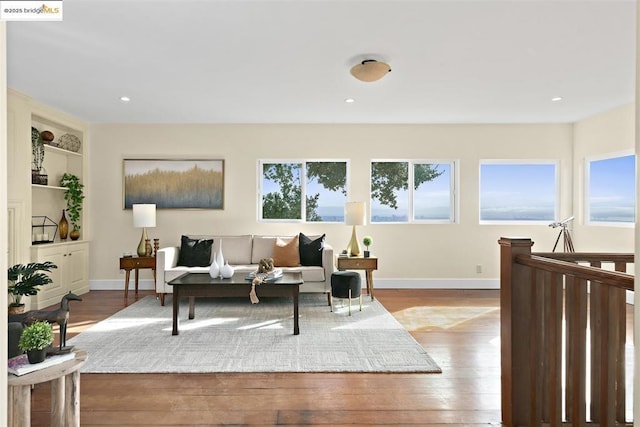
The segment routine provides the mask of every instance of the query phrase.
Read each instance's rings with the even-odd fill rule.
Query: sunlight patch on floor
[[[495,307],[447,307],[420,306],[409,308],[399,311],[393,313],[397,320],[409,331],[419,331],[443,329],[450,329],[470,320],[477,318],[491,312],[499,310]]]

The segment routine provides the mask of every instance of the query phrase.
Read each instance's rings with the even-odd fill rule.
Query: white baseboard
[[[378,289],[499,289],[499,279],[449,279],[445,278],[439,279],[380,279],[374,278],[374,286]]]

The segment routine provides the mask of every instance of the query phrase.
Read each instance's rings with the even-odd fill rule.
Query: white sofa
[[[241,235],[237,236],[187,236],[191,238],[200,238],[213,239],[212,260],[222,244],[222,252],[225,260],[235,268],[235,272],[249,273],[256,270],[260,259],[272,257],[274,244],[277,237],[288,239],[294,236],[274,236]],[[177,265],[181,246],[170,246],[158,250],[156,257],[156,292],[163,306],[166,294],[172,294],[172,286],[167,283],[187,272],[199,272],[208,273],[210,267],[186,267]],[[284,271],[301,272],[304,284],[300,286],[300,292],[329,294],[331,289],[331,275],[335,270],[333,248],[325,242],[322,257],[322,267],[312,266],[282,267]],[[308,236],[313,239],[320,236]]]

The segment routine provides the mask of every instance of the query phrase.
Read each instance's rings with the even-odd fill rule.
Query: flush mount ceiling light
[[[389,65],[383,62],[380,62],[375,60],[369,59],[370,60],[365,60],[351,68],[350,73],[356,78],[361,81],[366,82],[371,82],[379,80],[392,70]]]

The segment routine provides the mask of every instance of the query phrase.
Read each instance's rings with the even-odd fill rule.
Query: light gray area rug
[[[346,301],[343,307],[339,301],[334,299],[334,312],[330,312],[325,295],[301,294],[300,299],[300,335],[293,336],[293,308],[290,298],[261,298],[260,303],[252,306],[248,298],[196,299],[195,319],[188,320],[188,307],[186,299],[181,303],[179,321],[179,336],[172,336],[172,316],[171,297],[163,308],[154,296],[148,296],[67,341],[68,344],[88,351],[88,360],[81,371],[87,373],[200,373],[223,372],[413,372],[438,373],[442,371],[428,354],[380,303],[363,297],[363,310],[358,312],[358,303],[354,301],[351,318],[347,313]]]

